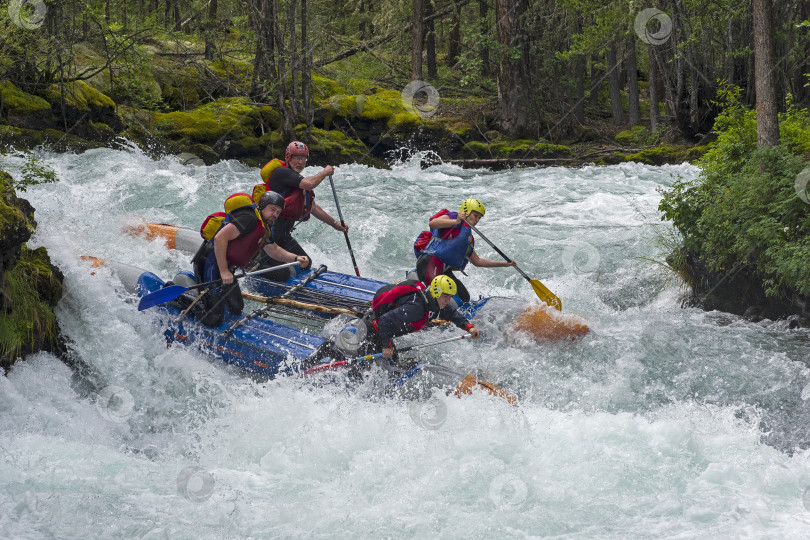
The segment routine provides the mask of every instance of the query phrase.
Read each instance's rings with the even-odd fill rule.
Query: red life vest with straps
[[[255,254],[266,234],[263,221],[250,195],[238,191],[227,198],[224,205],[226,212],[218,212],[210,214],[204,221],[200,229],[201,236],[206,240],[212,240],[223,226],[231,222],[231,217],[236,213],[247,213],[252,210],[257,225],[251,230],[230,241],[226,253],[226,259],[228,263],[241,267],[246,267]]]
[[[285,207],[279,217],[283,217],[299,221],[305,221],[309,219],[314,198],[314,192],[311,190],[304,190],[300,188],[289,188],[279,192],[285,199]],[[267,163],[261,170],[261,176],[265,183],[255,185],[252,193],[254,201],[257,205],[262,194],[269,190],[269,181],[272,174],[277,168],[286,166],[285,162],[276,158]]]
[[[374,313],[374,321],[371,323],[377,328],[376,322],[381,316],[397,307],[396,302],[402,297],[417,292],[421,293],[424,298],[424,291],[428,288],[425,284],[417,280],[406,280],[396,284],[384,286],[378,290],[372,300],[372,309]],[[424,317],[418,321],[408,323],[416,332],[422,328],[428,323],[430,311],[426,308]]]

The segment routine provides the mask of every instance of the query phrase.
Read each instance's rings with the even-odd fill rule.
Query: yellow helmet
[[[443,294],[455,295],[457,291],[457,285],[453,279],[446,275],[437,275],[431,282],[429,289],[432,297],[438,298]]]
[[[483,218],[485,212],[485,208],[483,204],[477,200],[472,198],[468,199],[464,200],[460,208],[460,213],[464,213],[468,215],[473,211],[479,212]]]

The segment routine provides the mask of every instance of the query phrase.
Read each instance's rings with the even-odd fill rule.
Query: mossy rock
[[[462,147],[462,151],[470,153],[476,158],[489,158],[491,157],[489,149],[489,146],[485,143],[477,141],[469,141]]]
[[[261,119],[261,112],[259,108],[252,104],[248,98],[234,97],[236,98],[223,98],[186,112],[155,113],[154,118],[155,122],[154,127],[158,134],[176,141],[209,144],[213,145],[222,144],[226,140],[234,140],[255,136],[254,129],[259,123]]]
[[[335,165],[345,163],[362,163],[370,166],[385,167],[385,163],[371,156],[368,148],[361,142],[348,137],[342,132],[335,130],[328,131],[317,128],[313,128],[310,133],[310,138],[308,144],[310,151],[310,164],[330,164]],[[305,125],[298,125],[296,129],[296,136],[302,140],[306,140]]]
[[[14,182],[12,177],[4,171],[0,171],[0,246],[4,249],[11,249],[13,244],[26,242],[35,226],[33,215],[33,210],[21,205],[12,186]]]
[[[222,81],[228,81],[234,93],[247,93],[252,83],[253,67],[251,63],[231,59],[226,62],[219,61],[210,62],[209,66],[212,72],[216,74]]]
[[[317,100],[323,100],[335,95],[344,95],[348,93],[346,88],[338,83],[338,82],[332,79],[312,73],[312,80],[313,98]]]
[[[162,71],[157,73],[156,78],[161,87],[161,96],[163,101],[170,109],[175,110],[184,111],[199,106],[202,100],[200,94],[199,83],[200,75],[197,69],[188,65],[181,70],[168,72]]]
[[[614,136],[615,141],[623,146],[638,146],[647,144],[650,134],[649,130],[643,126],[638,125],[633,127],[629,130],[626,130],[619,133]]]
[[[558,157],[569,156],[572,154],[570,147],[562,145],[558,145],[546,143],[537,143],[532,148],[533,152],[544,157]]]
[[[463,118],[453,117],[438,119],[437,122],[441,124],[447,130],[461,138],[468,138],[477,135],[477,129],[473,123]]]
[[[678,164],[689,161],[696,158],[690,156],[691,148],[682,146],[672,145],[662,145],[655,148],[644,150],[635,154],[626,156],[626,161],[633,161],[651,165]]]
[[[81,111],[89,111],[93,108],[115,108],[115,103],[110,97],[90,86],[83,81],[74,81],[65,85],[65,101],[68,106],[72,106]],[[46,89],[46,99],[53,104],[60,104],[62,99],[59,85],[53,84]]]
[[[80,152],[106,146],[103,142],[90,140],[70,134],[66,134],[62,131],[54,129],[46,129],[42,130],[22,128],[11,126],[0,126],[0,146],[12,147],[18,150],[31,150],[44,145],[54,151],[61,152],[73,151]]]
[[[271,130],[277,130],[281,125],[281,114],[270,106],[261,106],[260,111],[261,117],[266,126]]]
[[[629,156],[627,154],[619,153],[612,153],[598,158],[595,162],[596,165],[604,166],[605,165],[614,165],[626,162]]]
[[[90,121],[89,123],[91,128],[95,131],[97,138],[104,141],[109,141],[115,138],[116,134],[114,130],[110,126],[105,123],[101,122],[96,122]]]
[[[435,123],[426,122],[423,118],[418,115],[411,112],[406,111],[404,112],[398,113],[389,119],[387,123],[388,127],[396,132],[410,132],[422,128],[429,129],[428,125],[434,125],[435,128]]]
[[[0,101],[3,107],[8,113],[18,115],[36,113],[45,111],[50,112],[51,106],[46,100],[40,97],[29,94],[21,90],[9,81],[0,81]]]
[[[62,295],[63,276],[52,264],[44,246],[32,251],[23,245],[18,261],[14,267],[2,275],[3,306],[4,316],[0,318],[0,366],[8,367],[18,358],[27,354],[41,350],[55,350],[58,346],[58,328],[53,310]]]

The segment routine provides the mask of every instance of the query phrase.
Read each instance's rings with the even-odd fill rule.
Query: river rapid
[[[659,189],[699,173],[692,165],[654,167],[630,163],[607,167],[523,169],[496,172],[437,165],[422,171],[419,156],[385,171],[354,164],[336,167],[335,185],[362,276],[388,281],[401,279],[414,264],[412,242],[441,207],[456,210],[463,198],[476,197],[487,206],[479,230],[562,299],[564,310],[587,318],[592,332],[577,342],[537,344],[526,336],[503,333],[514,313],[538,300],[527,282],[513,269],[470,268],[464,282],[473,294],[507,297],[479,322],[484,337],[422,350],[420,357],[463,371],[474,371],[518,397],[519,407],[479,393],[461,399],[438,392],[428,401],[413,401],[335,386],[314,386],[296,378],[257,380],[198,350],[175,345],[167,349],[153,312],[139,312],[110,269],[92,269],[80,256],[91,255],[142,267],[167,279],[188,265],[189,255],[168,250],[162,243],[123,236],[121,227],[146,220],[196,227],[234,191],[251,191],[259,172],[234,161],[195,168],[170,157],[155,161],[134,148],[70,154],[39,153],[61,180],[21,193],[36,207],[37,233],[28,246],[45,246],[65,275],[65,295],[56,312],[75,361],[72,368],[46,352],[27,357],[0,378],[0,537],[11,538],[432,538],[558,537],[563,538],[805,538],[810,536],[810,332],[779,322],[750,323],[732,315],[681,307],[682,284],[660,264],[674,244],[674,229],[658,215]],[[353,271],[343,235],[313,219],[294,232],[316,263],[352,275]],[[327,180],[316,191],[317,201],[335,217],[335,203]],[[24,159],[7,155],[3,165],[17,178]],[[482,258],[500,259],[480,238],[475,247]],[[442,336],[433,329],[423,340]]]

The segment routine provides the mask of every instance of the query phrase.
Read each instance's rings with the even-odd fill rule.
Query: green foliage
[[[24,164],[19,168],[22,178],[17,180],[7,174],[3,174],[0,178],[3,184],[19,192],[24,192],[30,187],[42,184],[58,182],[56,173],[47,162],[43,161],[32,152],[23,153],[25,160]],[[11,164],[0,161],[4,169],[14,168]]]
[[[698,162],[703,172],[696,181],[677,181],[670,190],[664,190],[659,210],[682,234],[685,248],[700,258],[711,271],[723,273],[742,265],[763,280],[766,294],[775,297],[783,287],[806,295],[810,293],[810,206],[798,197],[795,188],[798,173],[805,167],[804,157],[810,140],[810,113],[789,103],[787,112],[780,115],[781,144],[768,148],[757,148],[756,114],[739,104],[739,88],[725,87],[720,96],[723,111],[714,125],[719,139]]]
[[[8,364],[14,361],[26,347],[34,348],[38,341],[55,342],[55,318],[52,307],[56,305],[61,295],[61,284],[53,274],[47,253],[43,247],[33,251],[23,246],[19,260],[11,270],[2,274],[3,304],[11,311],[0,318],[0,363]]]

